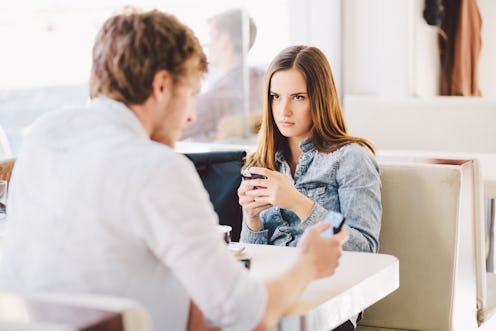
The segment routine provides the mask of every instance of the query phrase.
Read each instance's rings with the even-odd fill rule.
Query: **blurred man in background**
[[[262,103],[263,70],[253,67],[247,67],[245,57],[254,44],[257,33],[256,25],[251,17],[245,17],[248,21],[247,32],[247,48],[243,50],[243,44],[245,37],[243,33],[243,15],[248,15],[240,9],[233,9],[213,16],[208,20],[210,41],[207,46],[208,54],[209,69],[213,78],[208,90],[197,98],[196,104],[197,118],[195,122],[188,125],[183,132],[182,139],[190,138],[203,141],[218,140],[225,140],[231,137],[241,136],[247,133],[255,133],[259,130],[257,124],[261,115]],[[244,80],[244,75],[248,75],[248,79]],[[249,102],[244,104],[247,97]]]

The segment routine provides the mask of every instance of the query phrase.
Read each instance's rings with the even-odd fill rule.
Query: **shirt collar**
[[[143,126],[135,114],[128,106],[123,103],[107,97],[101,96],[91,99],[91,106],[95,108],[105,116],[111,120],[115,122],[125,126],[129,129],[138,134],[147,136],[149,138],[148,134]]]

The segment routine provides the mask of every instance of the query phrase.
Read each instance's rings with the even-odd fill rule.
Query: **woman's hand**
[[[238,189],[239,204],[241,205],[244,210],[245,216],[245,221],[248,227],[252,231],[257,232],[262,229],[262,223],[259,216],[262,211],[271,207],[273,205],[263,202],[258,202],[251,196],[247,195],[247,192],[255,190],[256,192],[257,188],[252,184],[252,180],[244,180]]]
[[[257,189],[245,191],[245,195],[255,202],[261,205],[272,205],[291,210],[297,214],[302,221],[306,219],[310,213],[315,203],[297,190],[289,177],[279,172],[260,167],[252,167],[248,170],[253,174],[259,174],[265,176],[265,179],[257,179],[245,180],[245,183],[249,181],[250,186],[257,187]]]

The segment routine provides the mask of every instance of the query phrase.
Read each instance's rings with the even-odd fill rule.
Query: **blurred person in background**
[[[254,67],[246,67],[245,52],[251,49],[256,40],[257,30],[253,17],[248,17],[248,47],[244,52],[243,47],[244,36],[243,31],[243,15],[248,15],[241,9],[233,9],[218,14],[208,19],[210,41],[207,46],[209,67],[211,73],[210,85],[207,91],[198,96],[196,103],[197,118],[195,122],[188,125],[183,132],[181,139],[187,139],[199,141],[224,140],[233,137],[241,137],[244,133],[245,125],[248,125],[250,133],[257,133],[259,126],[262,107],[262,91],[264,71]],[[249,86],[245,86],[243,75],[247,73]],[[247,97],[249,114],[246,114],[245,103]]]

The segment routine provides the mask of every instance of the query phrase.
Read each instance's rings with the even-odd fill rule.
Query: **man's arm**
[[[274,328],[283,316],[298,299],[308,284],[315,279],[331,276],[339,265],[338,261],[342,253],[342,246],[349,236],[345,229],[331,238],[324,238],[320,236],[321,232],[328,228],[329,224],[323,223],[319,223],[308,228],[300,240],[298,246],[300,251],[298,259],[287,271],[282,273],[277,277],[267,282],[266,286],[268,293],[268,302],[262,319],[257,326],[256,330],[269,330]]]
[[[331,239],[320,237],[320,233],[327,228],[327,224],[319,223],[309,228],[300,241],[299,248],[300,252],[297,261],[287,270],[265,284],[268,294],[268,302],[262,319],[257,326],[255,330],[259,331],[264,330],[270,330],[274,328],[287,310],[296,302],[310,281],[319,278],[329,276],[333,274],[338,265],[338,261],[342,253],[341,247],[348,237],[348,233],[342,231]],[[188,326],[188,330],[203,331],[217,331],[221,328],[212,327],[207,324],[203,314],[193,302],[191,302]]]

